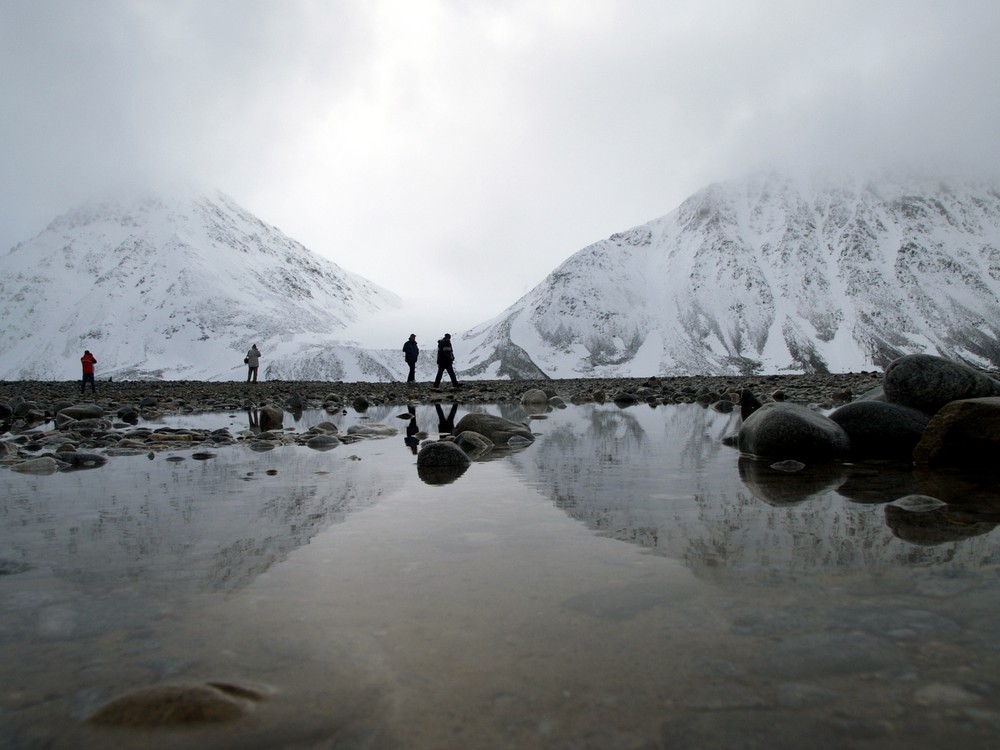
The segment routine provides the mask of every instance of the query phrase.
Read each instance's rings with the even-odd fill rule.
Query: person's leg
[[[409,383],[415,382],[415,362],[409,362],[409,371],[407,381]]]
[[[254,367],[253,370],[253,382],[256,383],[258,379],[258,367]]]
[[[85,373],[82,376],[80,390],[82,396],[85,392],[85,388],[87,380],[87,377]]]
[[[452,365],[449,364],[447,368],[453,387],[458,387],[458,382]]]
[[[248,366],[248,372],[246,382],[250,384],[251,380],[253,372],[253,367]]]
[[[435,388],[439,387],[445,368],[445,367],[439,364],[437,374],[435,378],[434,385]]]

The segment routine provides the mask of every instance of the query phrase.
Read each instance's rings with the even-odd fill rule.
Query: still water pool
[[[399,426],[399,436],[339,446],[328,452],[286,446],[258,454],[242,445],[218,449],[213,459],[198,461],[183,452],[112,458],[104,468],[38,477],[0,471],[0,748],[579,748],[637,750],[684,748],[995,748],[1000,740],[1000,495],[992,478],[922,474],[890,464],[839,465],[790,473],[742,458],[720,439],[736,429],[737,418],[694,405],[653,408],[585,405],[555,411],[531,422],[538,439],[528,448],[495,452],[446,485],[423,483],[396,407],[337,416],[341,429],[359,420]],[[209,681],[249,685],[264,695],[250,716],[228,724],[152,730],[93,727],[82,722],[108,700],[149,685]],[[172,418],[173,426],[246,428],[245,416],[219,414]],[[419,406],[412,424],[436,437],[451,408]],[[921,513],[890,501],[911,494],[935,495],[949,505]],[[519,420],[527,418],[517,406],[460,407],[454,419],[473,408]],[[300,431],[331,416],[306,412],[293,427]]]

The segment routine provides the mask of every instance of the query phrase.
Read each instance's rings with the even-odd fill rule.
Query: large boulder
[[[471,413],[464,415],[455,427],[453,434],[458,435],[465,431],[471,431],[481,434],[496,445],[505,446],[514,436],[533,442],[534,437],[528,427],[523,424],[511,421],[498,416],[482,413]]]
[[[1000,396],[953,401],[942,407],[928,423],[919,442],[914,448],[912,460],[919,465],[943,466],[948,465],[962,465],[993,469],[1000,454]]]
[[[259,413],[259,426],[262,431],[269,431],[277,429],[282,429],[284,412],[282,409],[272,405],[265,405],[260,408]]]
[[[755,456],[785,459],[812,460],[834,459],[847,455],[850,449],[850,439],[842,427],[827,417],[807,407],[798,404],[783,402],[768,402],[754,412],[742,423],[738,436],[738,447],[741,452]]]
[[[425,443],[418,454],[417,461],[418,467],[435,468],[468,467],[472,461],[463,450],[452,441],[438,441]]]
[[[426,442],[417,455],[417,471],[419,478],[427,484],[436,485],[441,485],[453,482],[463,474],[471,464],[471,460],[461,448],[451,441]]]
[[[532,389],[529,389],[523,393],[520,399],[520,403],[524,405],[548,406],[549,397],[544,390],[536,388]]]
[[[850,438],[852,456],[862,458],[910,458],[914,448],[920,440],[930,417],[923,411],[898,404],[874,400],[864,400],[845,404],[830,414],[829,418],[843,428]]]
[[[59,411],[59,415],[75,420],[82,420],[92,418],[100,418],[104,416],[104,412],[103,408],[96,404],[80,404],[78,405],[73,405],[63,408]]]
[[[964,364],[931,355],[918,354],[905,356],[892,361],[886,369],[883,382],[885,397],[890,402],[912,407],[933,415],[942,407],[951,401],[1000,395],[1000,382]]]

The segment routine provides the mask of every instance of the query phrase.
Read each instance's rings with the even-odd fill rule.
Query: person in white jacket
[[[256,344],[254,344],[248,352],[244,361],[247,364],[248,368],[247,382],[257,382],[259,362],[261,355]]]

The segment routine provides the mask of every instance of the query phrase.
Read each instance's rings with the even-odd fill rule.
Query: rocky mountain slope
[[[670,214],[579,250],[501,315],[463,334],[455,343],[466,377],[561,377],[803,372],[854,372],[879,368],[901,354],[923,352],[964,360],[976,366],[1000,367],[1000,190],[993,185],[911,179],[806,182],[772,174],[710,186],[694,195]]]
[[[394,377],[389,367],[399,369],[397,353],[367,351],[340,342],[336,336],[346,325],[387,306],[399,306],[397,296],[315,254],[218,193],[208,195],[186,190],[171,195],[151,194],[91,203],[55,219],[40,235],[11,249],[2,259],[3,274],[0,278],[0,380],[79,378],[79,359],[85,348],[96,353],[99,378],[240,380],[246,376],[242,357],[255,342],[263,353],[260,376],[272,379],[335,380],[385,380]]]

